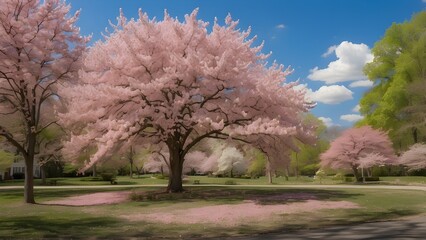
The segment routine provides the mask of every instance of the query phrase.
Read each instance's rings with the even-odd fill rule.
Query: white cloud
[[[365,64],[373,60],[373,56],[368,46],[362,43],[360,44],[356,44],[347,41],[343,41],[333,50],[334,46],[331,46],[328,50],[323,56],[329,54],[333,52],[336,54],[337,60],[333,61],[329,63],[327,68],[321,69],[317,67],[311,69],[308,78],[315,81],[323,81],[327,84],[332,84],[340,82],[351,81],[355,81],[366,80],[366,77],[363,73],[363,68]]]
[[[284,29],[285,27],[285,25],[283,24],[279,24],[275,27],[278,29]]]
[[[322,57],[325,57],[323,58],[327,57],[333,53],[334,53],[337,48],[337,46],[335,45],[331,46],[330,46],[327,51],[327,53],[326,51],[323,55],[322,53]]]
[[[352,112],[359,112],[360,110],[360,105],[359,104],[355,106],[352,110]]]
[[[350,122],[355,122],[360,120],[364,118],[364,117],[358,114],[348,114],[344,115],[341,115],[340,118],[342,120]]]
[[[310,100],[323,103],[326,104],[338,104],[345,101],[353,99],[352,95],[353,93],[352,91],[348,89],[344,86],[338,85],[333,85],[329,86],[324,86],[320,87],[317,91],[313,91],[309,89],[307,91],[307,96]]]
[[[352,87],[369,87],[373,86],[373,82],[369,80],[359,80],[361,81],[356,81],[351,83],[349,86]]]
[[[422,0],[423,3],[426,3],[426,0]]]
[[[318,117],[318,119],[322,121],[327,127],[333,126],[334,124],[331,118],[325,117]]]

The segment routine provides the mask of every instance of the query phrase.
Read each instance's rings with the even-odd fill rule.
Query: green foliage
[[[111,172],[105,172],[100,174],[103,181],[107,181],[111,182],[115,181],[116,177],[116,174]]]
[[[321,169],[319,170],[315,173],[315,179],[318,179],[320,182],[321,184],[322,180],[326,177],[326,174],[324,170]]]
[[[10,167],[13,162],[15,157],[14,154],[6,151],[0,150],[0,169],[4,169]]]
[[[354,182],[354,177],[344,177],[344,182]]]
[[[332,178],[332,180],[339,181],[343,181],[344,179],[344,175],[342,173],[339,173],[335,174]]]
[[[254,149],[249,150],[252,151],[249,153],[254,155],[253,159],[250,164],[247,171],[247,174],[252,177],[258,177],[264,175],[265,170],[267,161],[266,158],[265,154],[260,151],[261,150]]]
[[[300,174],[306,176],[314,176],[319,169],[319,164],[317,163],[313,163],[315,164],[310,164],[302,167],[300,170]]]
[[[323,137],[327,129],[323,122],[318,119],[313,115],[309,114],[305,116],[305,121],[308,121],[317,126],[316,133],[318,139],[315,145],[311,145],[299,143],[298,142],[299,152],[292,152],[291,157],[291,168],[296,170],[297,174],[312,176],[316,174],[314,173],[319,169],[318,165],[320,161],[319,157],[322,152],[326,151],[329,147],[329,141]]]
[[[417,128],[416,123],[406,111],[407,107],[416,105],[417,96],[424,96],[426,93],[426,88],[415,94],[408,91],[410,85],[422,82],[422,86],[426,84],[426,35],[424,34],[426,30],[426,10],[412,17],[411,22],[407,22],[400,24],[394,24],[387,30],[383,39],[377,42],[372,50],[374,57],[374,61],[365,66],[364,71],[370,80],[374,81],[375,85],[371,90],[364,95],[360,102],[361,112],[366,118],[358,124],[361,125],[370,125],[376,128],[381,128],[390,131],[389,135],[393,141],[396,148],[404,148],[416,141],[418,132],[413,132],[413,128],[406,126],[413,126]],[[413,140],[409,141],[406,136],[410,136]]]
[[[160,174],[156,174],[152,175],[152,178],[159,179],[168,179],[168,176],[167,176]]]

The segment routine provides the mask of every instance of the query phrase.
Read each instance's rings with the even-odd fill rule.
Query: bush
[[[116,175],[121,176],[128,176],[130,174],[130,170],[129,167],[125,166],[120,166],[122,167],[119,167],[117,171],[119,173]]]
[[[375,181],[380,181],[379,177],[364,177],[364,181],[368,182]],[[358,179],[359,182],[363,182],[363,178],[362,177]]]
[[[108,181],[112,183],[113,184],[117,182],[115,182],[116,178],[116,175],[113,173],[102,173],[100,174],[103,181]]]
[[[377,167],[373,167],[371,171],[373,176],[400,176],[405,175],[404,170],[404,168],[400,166],[384,166],[380,167],[376,166]]]
[[[319,169],[319,168],[318,164],[310,164],[308,165],[307,165],[302,168],[301,167],[300,173],[301,175],[308,176],[314,176]]]
[[[320,169],[321,170],[318,170],[315,174],[314,178],[319,180],[320,182],[321,184],[322,182],[322,178],[323,180],[326,176],[326,174],[324,170]]]
[[[354,182],[354,178],[353,177],[349,177],[347,176],[345,177],[344,178],[344,182]]]
[[[16,172],[18,173],[13,173],[12,177],[14,178],[12,179],[24,179],[25,178],[25,174],[24,173]]]
[[[409,171],[408,174],[410,176],[426,176],[426,169],[421,169],[417,170]]]
[[[244,179],[252,179],[252,176],[246,175],[242,175],[240,176],[239,177],[239,178]]]
[[[156,174],[152,175],[152,178],[159,179],[168,179],[168,177],[164,175],[159,174]]]
[[[332,180],[341,181],[345,180],[344,179],[344,178],[343,174],[339,173],[335,174],[332,178]]]
[[[227,185],[236,185],[236,182],[233,180],[226,180],[224,184]]]

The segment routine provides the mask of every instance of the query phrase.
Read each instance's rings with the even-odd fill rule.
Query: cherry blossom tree
[[[80,37],[79,30],[75,25],[78,17],[78,12],[73,15],[69,14],[70,6],[59,0],[46,0],[42,2],[35,0],[3,0],[0,4],[0,115],[14,115],[16,120],[24,126],[16,132],[6,127],[4,122],[0,122],[0,136],[2,136],[20,152],[25,160],[25,186],[24,197],[26,203],[34,203],[33,184],[33,165],[37,135],[54,122],[42,124],[44,103],[56,95],[57,83],[74,78],[79,67],[79,59],[88,39]]]
[[[221,155],[218,160],[218,171],[216,172],[223,174],[229,173],[231,178],[232,177],[236,174],[241,174],[245,173],[248,167],[248,160],[244,158],[243,154],[236,148],[234,147],[228,147],[223,150],[223,151]]]
[[[128,20],[120,13],[117,25],[112,25],[113,31],[107,34],[104,40],[96,43],[84,56],[84,66],[79,73],[80,81],[78,85],[70,84],[61,89],[61,94],[68,99],[68,112],[62,115],[63,123],[73,130],[65,151],[70,152],[77,152],[89,146],[95,146],[97,150],[91,157],[86,166],[91,166],[114,150],[119,151],[131,144],[157,144],[164,143],[168,149],[170,174],[168,188],[169,193],[183,191],[181,178],[185,157],[195,145],[205,138],[232,139],[243,140],[246,135],[258,134],[286,136],[287,141],[304,130],[300,120],[300,113],[308,111],[314,104],[305,101],[305,91],[294,88],[297,83],[284,83],[285,79],[291,70],[275,63],[269,65],[266,61],[269,56],[261,53],[262,45],[252,47],[255,38],[249,38],[250,29],[241,32],[238,28],[238,22],[227,16],[223,26],[215,20],[211,30],[207,29],[208,23],[197,19],[197,8],[181,22],[165,13],[163,21],[149,19],[146,13],[139,11],[139,18]]]
[[[330,148],[324,153],[320,155],[321,165],[324,167],[328,166],[334,169],[351,169],[356,178],[360,180],[358,169],[362,167],[369,167],[377,165],[390,164],[395,164],[397,159],[394,153],[391,142],[387,134],[379,130],[374,129],[369,126],[364,126],[362,127],[349,129],[345,131],[331,143]]]
[[[151,146],[149,150],[150,154],[147,155],[147,159],[143,166],[144,169],[149,172],[159,172],[163,175],[166,174],[170,174],[169,168],[170,164],[169,159],[169,153],[165,147],[161,148]],[[206,153],[199,151],[192,151],[186,154],[186,159],[183,165],[182,174],[187,174],[193,171],[197,173],[203,173],[202,164],[207,157]]]
[[[410,171],[414,170],[425,169],[426,167],[426,145],[424,144],[416,144],[412,146],[411,145],[410,149],[402,154],[399,159],[399,163],[403,165],[408,167]]]

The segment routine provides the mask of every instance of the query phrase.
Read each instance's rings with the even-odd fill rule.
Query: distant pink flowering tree
[[[26,203],[34,203],[33,184],[33,166],[37,137],[42,131],[54,122],[43,123],[44,105],[56,95],[57,82],[66,81],[76,77],[76,73],[79,68],[79,59],[88,39],[80,36],[79,29],[75,26],[78,16],[78,11],[75,15],[69,16],[70,7],[62,1],[56,0],[46,0],[41,2],[37,0],[2,0],[0,4],[0,115],[13,116],[14,121],[22,123],[17,132],[7,127],[7,123],[2,122],[0,117],[0,136],[2,136],[21,153],[25,161],[25,186],[24,197]]]
[[[158,172],[162,174],[162,175],[166,174],[170,174],[169,167],[170,166],[169,159],[170,161],[169,154],[165,148],[152,148],[150,153],[147,158],[143,166],[144,170],[150,172]],[[192,151],[187,153],[185,163],[184,161],[182,173],[187,174],[193,171],[197,173],[204,173],[202,169],[202,164],[207,157],[206,154],[200,151]]]
[[[395,164],[397,159],[394,153],[391,142],[387,134],[379,130],[374,129],[369,126],[364,126],[362,127],[349,129],[343,132],[340,137],[336,138],[331,144],[329,149],[324,153],[320,155],[321,165],[330,167],[334,169],[351,169],[357,179],[360,179],[360,175],[358,169],[362,167],[368,167],[386,164]]]
[[[426,169],[426,145],[424,144],[416,144],[412,146],[411,145],[410,149],[402,154],[399,159],[399,163],[405,166],[410,170]]]
[[[121,13],[117,24],[103,41],[97,42],[85,55],[83,68],[80,72],[80,84],[63,87],[61,92],[69,101],[69,111],[62,115],[63,123],[74,130],[65,150],[69,152],[78,152],[87,147],[95,145],[97,152],[89,158],[88,167],[98,161],[114,149],[120,150],[131,144],[138,143],[165,144],[168,148],[170,174],[168,188],[169,193],[183,191],[181,178],[185,157],[194,146],[205,138],[226,139],[230,138],[243,140],[246,135],[256,134],[285,136],[289,139],[297,135],[303,127],[300,120],[300,113],[308,111],[313,104],[305,102],[305,91],[294,89],[295,84],[284,84],[285,78],[292,71],[274,63],[268,68],[266,60],[268,56],[261,53],[262,46],[251,47],[255,39],[249,39],[250,30],[241,32],[237,27],[239,21],[234,21],[228,16],[223,27],[215,20],[211,31],[206,30],[208,23],[197,19],[197,10],[186,16],[184,23],[166,13],[162,21],[151,19],[140,10],[138,19],[127,20]]]

